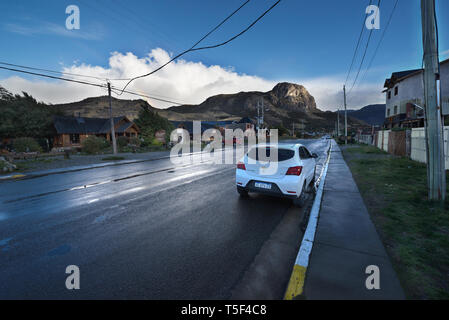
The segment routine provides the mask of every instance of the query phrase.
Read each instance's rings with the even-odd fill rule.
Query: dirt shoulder
[[[373,221],[378,231],[390,257],[406,294],[409,299],[449,299],[449,200],[444,206],[427,200],[427,173],[426,166],[406,158],[392,156],[372,146],[341,146],[344,158],[349,166]]]

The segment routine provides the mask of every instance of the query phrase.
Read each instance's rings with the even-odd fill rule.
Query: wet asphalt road
[[[235,165],[217,165],[206,162],[181,165],[173,165],[168,158],[161,160],[52,175],[33,179],[0,183],[0,299],[228,299],[265,242],[291,206],[291,201],[254,194],[248,199],[240,199],[235,188]],[[67,265],[76,265],[80,268],[81,290],[67,290],[65,286]],[[327,140],[305,140],[300,142],[319,155],[318,176],[328,145]]]

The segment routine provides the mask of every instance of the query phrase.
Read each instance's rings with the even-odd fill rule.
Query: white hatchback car
[[[236,175],[237,192],[242,196],[248,196],[249,192],[265,194],[290,198],[294,201],[295,205],[303,206],[305,201],[305,193],[309,189],[313,189],[313,185],[315,181],[316,163],[317,154],[311,154],[307,148],[300,144],[259,144],[253,146],[237,164]],[[269,157],[273,152],[277,152],[277,160],[273,164]],[[276,165],[273,167],[269,170],[270,165]]]

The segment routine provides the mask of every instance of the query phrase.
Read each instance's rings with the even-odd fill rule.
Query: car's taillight
[[[298,176],[301,175],[302,169],[304,167],[300,166],[296,166],[298,167],[291,167],[287,170],[286,175],[294,175]]]
[[[245,164],[241,162],[238,162],[237,165],[237,169],[244,170],[246,170]]]

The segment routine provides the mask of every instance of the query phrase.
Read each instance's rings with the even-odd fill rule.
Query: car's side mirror
[[[315,153],[313,153],[312,156],[312,158],[318,158],[318,155]]]

